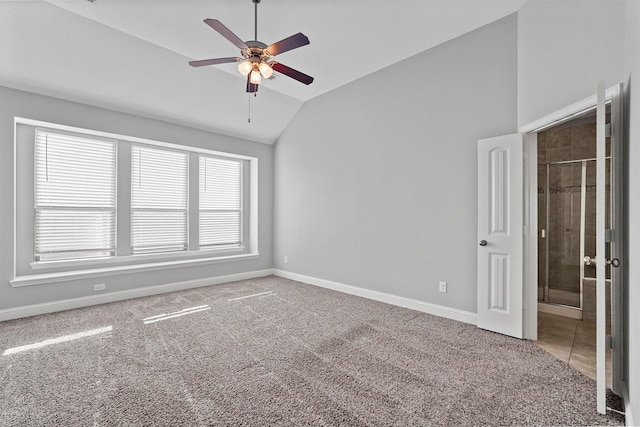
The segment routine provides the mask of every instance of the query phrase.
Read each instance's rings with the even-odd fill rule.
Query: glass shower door
[[[540,301],[583,309],[585,279],[595,279],[596,218],[596,162],[592,159],[580,160],[546,164],[546,197],[544,201],[546,209],[546,236],[544,252],[544,280],[545,286]],[[606,198],[610,199],[609,159],[606,159]],[[606,224],[610,223],[610,209],[606,211]],[[606,277],[610,279],[610,267],[606,266]],[[589,258],[593,259],[590,263],[584,260]]]
[[[581,274],[581,247],[583,200],[583,161],[574,162],[552,163],[547,166],[548,185],[547,210],[547,285],[545,300],[549,303],[581,308],[581,289],[582,285]]]

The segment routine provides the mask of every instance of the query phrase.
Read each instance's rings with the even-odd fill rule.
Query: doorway
[[[538,217],[538,305],[540,311],[586,321],[595,321],[595,267],[596,229],[596,118],[593,110],[562,124],[537,133]],[[610,163],[611,137],[606,137],[606,198],[610,200]],[[607,203],[606,226],[610,229],[610,209],[611,203]],[[607,265],[606,278],[610,284],[610,269]]]
[[[527,181],[525,187],[527,205],[525,218],[529,227],[525,229],[525,326],[526,338],[538,340],[538,325],[548,310],[554,313],[559,309],[564,316],[569,312],[579,319],[591,320],[588,292],[594,293],[591,276],[595,270],[595,312],[597,394],[598,412],[606,413],[605,397],[607,384],[618,396],[622,392],[624,380],[623,364],[624,333],[623,313],[624,299],[624,222],[622,205],[623,183],[622,112],[622,84],[605,89],[604,82],[599,82],[597,94],[562,109],[522,127],[528,156],[525,160]],[[554,303],[549,291],[545,295],[546,277],[546,254],[539,245],[542,228],[547,232],[553,228],[546,226],[546,217],[542,217],[547,208],[544,192],[547,176],[551,179],[553,165],[545,165],[543,171],[539,171],[539,163],[558,163],[575,160],[573,169],[579,169],[581,175],[579,183],[572,182],[568,190],[562,183],[555,189],[551,184],[546,194],[559,193],[573,205],[574,224],[581,223],[581,232],[574,241],[581,239],[579,261],[567,269],[582,271],[578,286],[582,286],[578,296],[583,300],[580,306]],[[596,255],[589,254],[587,229],[590,225],[586,205],[591,184],[589,176],[590,156],[584,155],[579,158],[551,159],[547,158],[539,162],[537,150],[539,134],[552,128],[563,129],[586,119],[595,112],[596,120],[596,187],[592,187],[596,193]],[[572,150],[565,146],[550,154],[565,155]],[[566,196],[572,191],[580,194],[580,208],[575,197]],[[571,168],[565,167],[565,178]],[[606,361],[609,352],[610,364]],[[547,254],[551,256],[551,245]],[[610,365],[610,373],[605,365]]]
[[[592,110],[561,124],[537,133],[537,152],[538,258],[538,345],[583,373],[595,379],[596,371],[596,292],[595,281],[596,223],[596,113]],[[606,198],[610,201],[611,175],[610,160],[611,138],[606,137]],[[610,335],[610,267],[606,266],[607,291],[607,335]],[[610,212],[611,202],[607,202],[606,227],[610,228]],[[607,124],[610,119],[610,103],[607,107]],[[610,354],[607,358],[607,372],[610,373]],[[607,383],[611,385],[609,373]],[[605,258],[610,259],[608,252]]]
[[[597,412],[606,413],[606,388],[609,383],[614,394],[621,394],[624,383],[624,326],[623,317],[624,299],[624,228],[623,205],[622,84],[605,89],[605,82],[599,81],[596,94],[521,127],[518,133],[478,140],[478,274],[477,323],[479,327],[519,338],[538,340],[538,312],[546,308],[567,309],[584,322],[588,299],[587,266],[595,269],[595,335]],[[565,238],[560,240],[572,250],[565,253],[574,253],[577,245],[579,256],[573,259],[566,270],[581,271],[576,289],[574,280],[572,287],[557,288],[575,294],[580,302],[572,304],[553,302],[547,281],[539,281],[539,241],[541,232],[539,215],[547,211],[537,207],[542,194],[552,195],[552,190],[560,194],[573,210],[566,214],[568,223],[580,224],[580,233],[569,244]],[[548,156],[572,154],[571,145],[554,147],[545,140],[545,149],[555,149],[554,153],[546,153],[543,161],[538,160],[538,134],[551,129],[567,129],[572,121],[588,120],[591,125],[594,112],[596,125],[595,186],[590,186],[590,156],[584,154],[576,158],[550,160]],[[596,209],[594,257],[587,255],[589,237],[587,233],[590,214],[586,207],[589,189],[595,189]],[[560,181],[557,189],[544,187],[540,182],[550,180],[552,173],[573,176],[573,168],[580,178],[567,189]],[[550,170],[567,160],[577,166]],[[610,380],[606,374],[606,352],[610,352]],[[579,193],[580,208],[576,197],[566,197],[573,192]],[[539,179],[539,163],[543,163],[545,168]],[[551,265],[551,248],[546,264]],[[608,291],[606,284],[608,275],[610,283]],[[607,125],[607,110],[611,119]],[[607,154],[610,159],[607,173]],[[545,225],[545,233],[552,228]],[[607,153],[607,137],[610,147]],[[538,300],[547,297],[547,302]]]

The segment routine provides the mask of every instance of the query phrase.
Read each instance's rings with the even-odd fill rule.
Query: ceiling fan
[[[308,38],[303,33],[298,33],[270,45],[265,44],[257,40],[257,7],[261,0],[252,0],[255,6],[255,23],[254,40],[244,42],[218,20],[209,18],[203,21],[240,49],[241,56],[189,61],[189,64],[194,67],[198,67],[225,63],[238,62],[238,71],[247,78],[246,92],[256,94],[263,77],[267,79],[272,78],[273,70],[307,85],[313,82],[314,78],[278,62],[270,60],[273,56],[292,50],[310,43]]]

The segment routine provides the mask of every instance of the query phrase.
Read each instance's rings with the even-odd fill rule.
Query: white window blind
[[[36,261],[86,258],[111,256],[115,254],[116,158],[116,142],[47,131],[37,129],[35,133],[35,204],[34,253]]]
[[[187,249],[187,226],[188,214],[187,205],[188,183],[188,154],[184,152],[174,151],[134,145],[132,149],[131,204],[131,248],[133,254],[142,253],[181,251]]]
[[[212,247],[241,246],[242,240],[242,161],[228,160],[200,154],[199,161],[199,242],[201,248]]]

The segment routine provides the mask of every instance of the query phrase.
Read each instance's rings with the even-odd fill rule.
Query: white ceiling
[[[206,18],[217,18],[243,40],[253,40],[254,6],[251,0],[87,0],[13,1],[0,0],[0,46],[3,56],[0,66],[0,84],[158,118],[261,142],[273,143],[306,101],[519,10],[525,0],[264,0],[258,5],[258,39],[268,45],[300,31],[309,37],[311,44],[278,56],[276,60],[314,77],[315,81],[308,87],[285,76],[263,82],[257,97],[251,101],[251,123],[247,123],[248,95],[244,92],[245,80],[238,73],[234,63],[195,69],[187,65],[188,60],[238,56],[238,49],[202,21]]]

